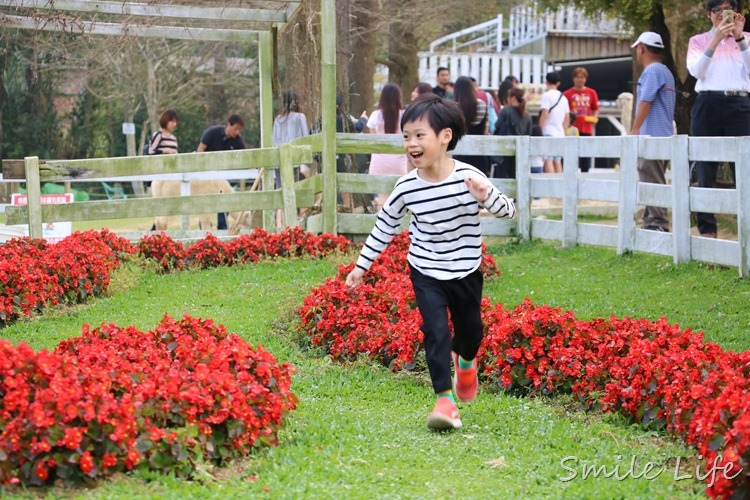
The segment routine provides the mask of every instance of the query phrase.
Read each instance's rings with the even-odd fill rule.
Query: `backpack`
[[[145,156],[149,155],[149,150],[152,143],[153,143],[157,136],[161,135],[161,131],[157,131],[152,134],[149,140],[144,144],[142,152],[142,155]]]

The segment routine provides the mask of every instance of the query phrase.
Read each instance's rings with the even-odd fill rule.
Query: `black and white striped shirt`
[[[165,133],[160,130],[152,135],[149,145],[148,154],[153,155],[164,154],[164,148],[171,148],[178,152],[178,143],[175,136],[169,133]]]
[[[385,249],[398,230],[402,220],[409,211],[412,215],[409,230],[411,243],[408,255],[408,262],[423,274],[439,280],[460,279],[468,275],[478,268],[481,262],[481,245],[480,204],[469,191],[464,181],[467,177],[487,179],[479,170],[465,163],[456,160],[453,172],[444,180],[438,183],[427,182],[419,177],[416,169],[401,177],[378,215],[375,226],[366,241],[356,265],[366,272],[375,260]],[[488,199],[481,205],[497,217],[513,218],[516,210],[513,202],[492,185]]]

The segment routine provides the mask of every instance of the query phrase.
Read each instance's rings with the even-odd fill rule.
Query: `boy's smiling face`
[[[416,169],[428,169],[442,165],[446,155],[447,147],[452,138],[452,130],[448,128],[441,130],[437,135],[426,119],[420,118],[419,120],[411,121],[404,124],[403,131],[403,146],[409,160]]]

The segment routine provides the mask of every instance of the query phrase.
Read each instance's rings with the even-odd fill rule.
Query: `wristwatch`
[[[739,43],[745,40],[745,38],[744,34],[738,38],[735,38],[735,40],[738,44]]]

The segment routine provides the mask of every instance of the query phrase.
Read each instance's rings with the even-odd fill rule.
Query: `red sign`
[[[43,225],[43,238],[49,243],[56,243],[68,236],[72,235],[72,222],[45,222]],[[66,193],[64,194],[41,194],[41,204],[53,204],[74,203],[74,193]],[[27,205],[28,199],[26,194],[13,193],[11,200],[12,205],[17,206]],[[25,235],[29,236],[28,225],[25,226]]]

